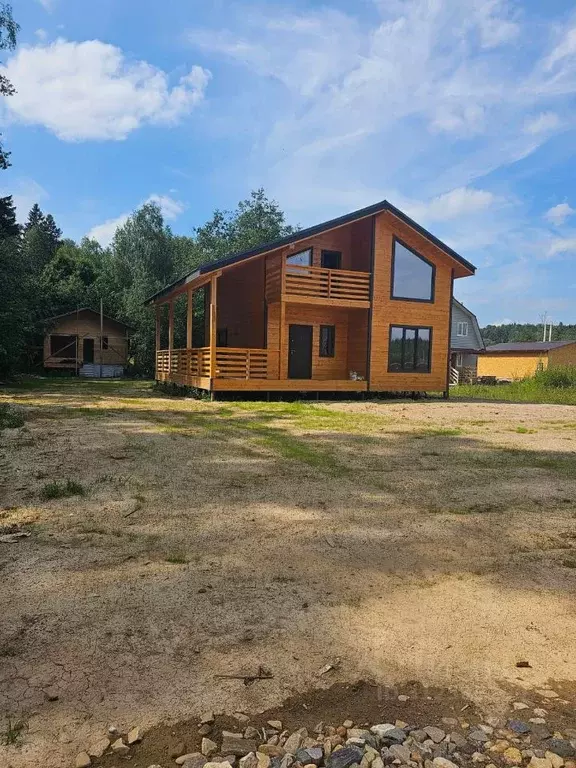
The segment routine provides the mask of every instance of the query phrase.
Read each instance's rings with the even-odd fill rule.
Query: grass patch
[[[463,434],[463,431],[459,428],[430,427],[425,429],[420,432],[421,435],[426,436],[458,436]]]
[[[18,428],[23,426],[25,421],[23,413],[8,403],[0,403],[0,431],[7,428]]]
[[[528,428],[524,426],[518,426],[514,431],[520,434],[534,434],[538,431],[537,430]]]
[[[7,719],[7,726],[0,736],[0,743],[5,746],[12,746],[21,744],[23,740],[23,733],[27,726],[26,722],[22,720],[12,720],[9,716]]]
[[[576,405],[576,367],[564,366],[549,369],[538,373],[533,377],[506,384],[491,385],[465,384],[451,387],[450,392],[451,397],[460,398],[499,401]]]
[[[182,565],[188,564],[189,560],[186,556],[180,553],[171,553],[165,556],[165,561],[171,564],[175,564]]]
[[[76,496],[84,496],[86,492],[83,485],[75,481],[69,480],[65,482],[54,481],[46,484],[41,488],[39,495],[41,499],[45,501],[55,499]]]

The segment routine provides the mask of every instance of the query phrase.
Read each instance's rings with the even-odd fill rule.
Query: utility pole
[[[547,341],[547,322],[548,314],[549,313],[545,312],[539,316],[543,326],[543,334],[542,341],[545,342]]]

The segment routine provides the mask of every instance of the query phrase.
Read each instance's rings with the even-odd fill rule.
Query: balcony
[[[269,301],[279,300],[281,294],[283,299],[288,302],[366,308],[370,307],[370,290],[371,276],[368,272],[286,264],[269,271],[267,278],[267,297]]]

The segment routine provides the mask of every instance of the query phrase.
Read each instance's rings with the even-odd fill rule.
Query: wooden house
[[[452,291],[454,279],[474,275],[475,267],[387,201],[382,202],[309,228],[263,246],[203,266],[161,290],[147,301],[156,308],[156,380],[200,388],[214,393],[229,391],[324,391],[328,392],[391,391],[448,391]],[[174,345],[174,307],[183,295],[187,304],[185,341]],[[164,315],[168,314],[168,337],[162,344]],[[199,321],[195,307],[204,305],[203,317]],[[202,303],[194,296],[202,291]]]
[[[469,382],[476,380],[477,373],[478,354],[484,351],[485,346],[475,314],[453,297],[452,308],[450,354],[450,362],[451,370],[450,375],[451,383]]]
[[[503,380],[516,380],[531,376],[539,370],[562,365],[576,365],[576,341],[558,341],[554,342],[522,342],[504,343],[488,346],[483,354],[478,357],[478,377],[488,376]]]
[[[72,371],[82,376],[99,377],[115,377],[123,375],[128,362],[130,327],[119,321],[88,308],[82,308],[46,320],[46,329],[43,348],[43,364],[45,369],[60,369]]]

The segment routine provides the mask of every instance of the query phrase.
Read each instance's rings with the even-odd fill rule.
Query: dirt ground
[[[25,427],[0,432],[0,531],[24,531],[31,536],[0,545],[0,731],[6,731],[7,717],[24,725],[19,746],[0,747],[0,766],[56,768],[72,764],[76,753],[98,739],[111,723],[124,730],[186,720],[205,710],[264,712],[299,692],[367,679],[383,686],[405,686],[410,681],[451,691],[487,713],[504,711],[518,687],[529,691],[576,682],[576,410],[571,406],[448,402],[264,403],[199,401],[158,396],[147,383],[49,383],[0,393],[25,411]],[[84,494],[45,500],[50,482],[77,482]],[[242,680],[217,677],[255,672],[263,664],[274,676],[246,687]],[[326,663],[338,664],[334,671],[318,675]]]

